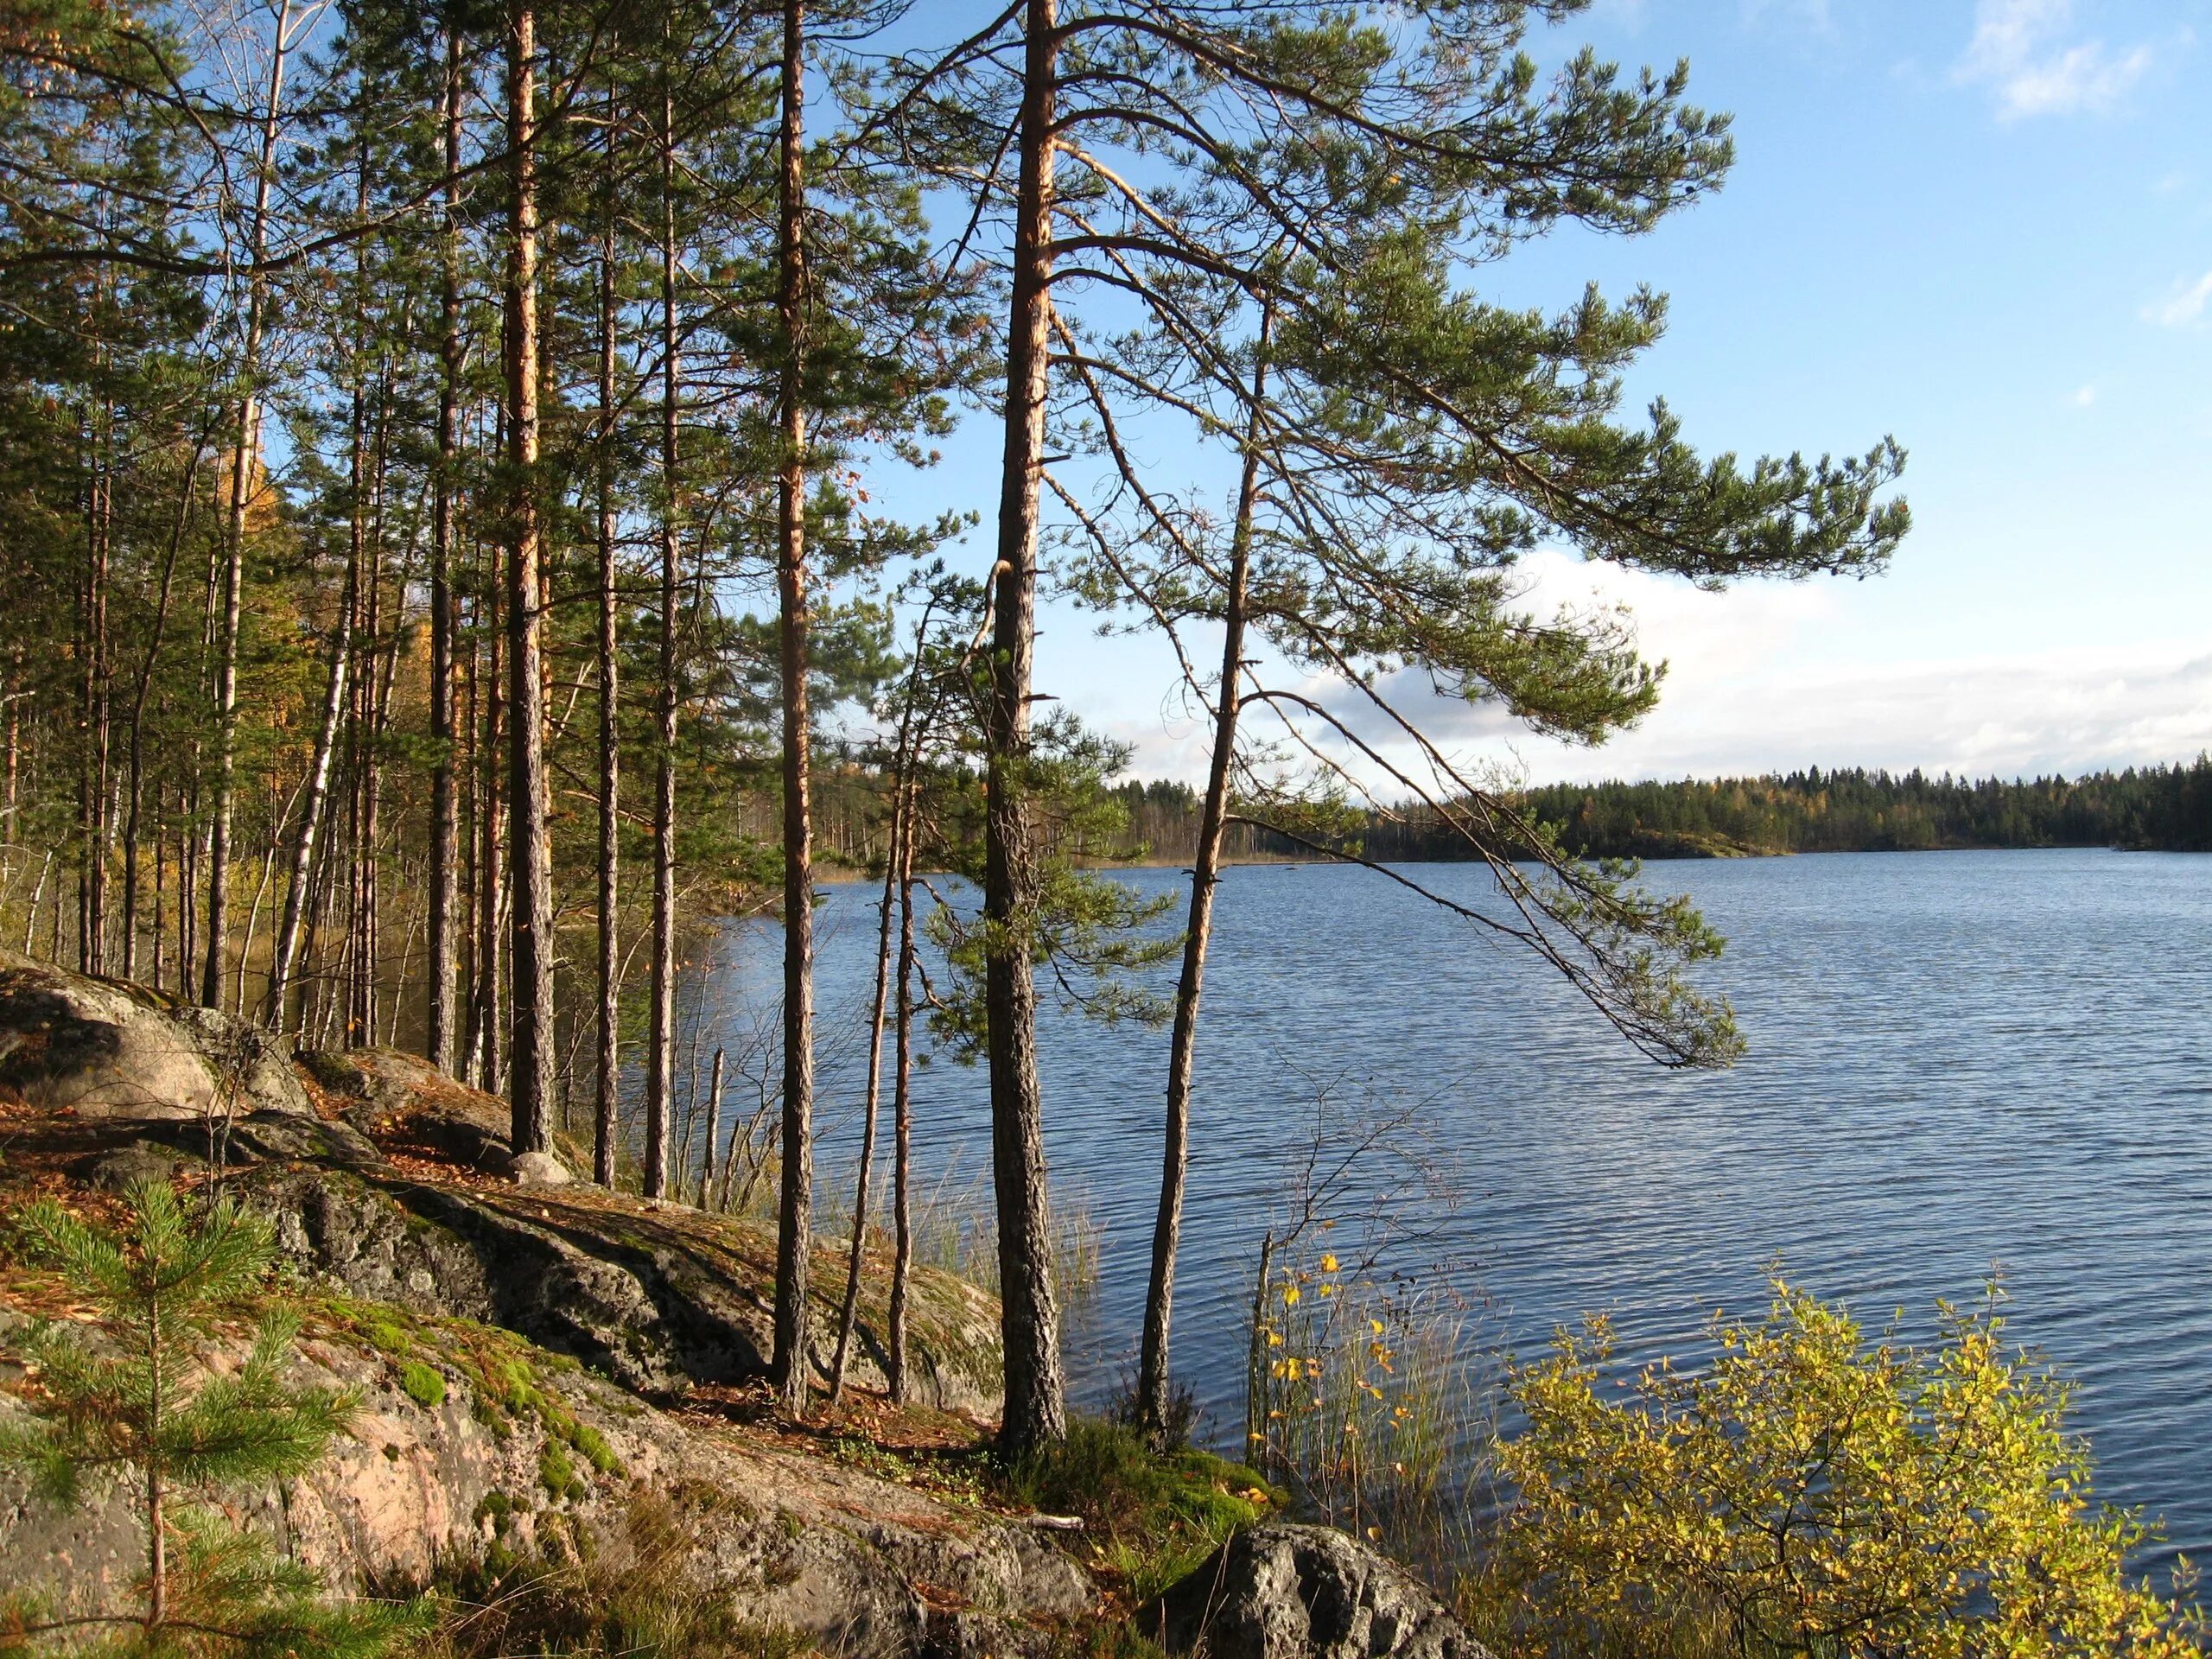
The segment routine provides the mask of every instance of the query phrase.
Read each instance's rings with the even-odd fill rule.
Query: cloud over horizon
[[[1671,663],[1658,708],[1639,727],[1595,749],[1532,736],[1500,706],[1436,696],[1414,675],[1399,674],[1380,689],[1467,775],[1506,772],[1533,783],[1737,775],[1842,766],[2011,777],[2184,761],[2212,745],[2212,645],[2202,639],[1854,664],[1807,659],[1805,645],[1838,621],[1846,591],[1818,583],[1751,584],[1721,594],[1699,592],[1669,580],[1542,554],[1529,561],[1532,604],[1541,610],[1573,601],[1627,603],[1637,617],[1643,653]],[[1203,780],[1208,731],[1198,719],[1177,715],[1154,722],[1110,721],[1113,734],[1135,746],[1131,775]],[[1414,748],[1380,711],[1341,688],[1312,684],[1356,733],[1413,775],[1423,775]],[[1266,736],[1265,720],[1246,728]]]

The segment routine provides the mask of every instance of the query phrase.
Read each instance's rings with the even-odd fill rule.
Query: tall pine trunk
[[[79,753],[80,858],[78,951],[79,969],[94,975],[105,973],[108,780],[110,772],[108,594],[113,530],[112,405],[104,401],[86,422],[88,472],[86,505],[86,575],[80,598],[82,610],[80,648],[82,741]],[[104,368],[105,353],[98,355]]]
[[[525,2],[511,12],[508,114],[512,172],[507,295],[508,448],[511,487],[507,588],[510,759],[509,798],[512,927],[511,1145],[517,1154],[546,1150],[556,1053],[552,998],[553,920],[544,738],[544,673],[543,659],[542,531],[538,505],[539,397],[534,9]]]
[[[677,643],[679,550],[677,527],[678,465],[678,334],[676,313],[675,174],[671,66],[663,67],[661,279],[662,318],[661,459],[663,496],[660,511],[659,638],[652,950],[643,1192],[649,1198],[664,1197],[668,1178],[674,1090],[676,751],[678,699]]]
[[[862,1137],[856,1178],[845,1284],[828,1391],[832,1406],[841,1400],[859,1300],[879,1120],[885,1021],[889,1005],[893,944],[893,913],[905,856],[905,747],[902,733],[899,764],[893,765],[892,817],[881,894],[864,1098]]]
[[[359,549],[357,542],[350,548],[342,596],[334,629],[326,694],[304,791],[299,823],[293,842],[284,907],[273,952],[265,1018],[280,1030],[287,1027],[285,1003],[297,957],[309,884],[341,717],[346,703],[352,649],[350,638],[356,601]]]
[[[893,962],[893,919],[895,905],[906,917],[896,957],[902,1011],[906,991],[907,951],[911,946],[911,914],[903,899],[913,862],[912,839],[920,734],[918,718],[931,611],[925,609],[917,632],[913,659],[898,729],[892,774],[892,805],[880,912],[866,1088],[863,1133],[845,1289],[830,1389],[833,1404],[840,1398],[857,1310],[879,1112],[883,1033]],[[905,1288],[894,1268],[893,1302],[903,1319]],[[903,1066],[907,1057],[902,1049],[899,1061]]]
[[[893,1135],[893,1188],[894,1253],[887,1319],[887,1381],[893,1403],[904,1406],[908,1397],[906,1328],[913,1246],[912,1202],[912,1106],[913,982],[917,969],[911,844],[906,866],[899,884],[899,944],[894,1030]]]
[[[698,1189],[698,1207],[705,1211],[712,1203],[716,1178],[715,1147],[717,1130],[722,1116],[727,1051],[718,1045],[711,1059],[709,1099],[702,1150],[702,1172]]]
[[[382,747],[386,702],[378,666],[383,628],[381,601],[389,419],[388,385],[380,372],[371,507],[364,506],[364,562],[357,588],[361,614],[361,658],[359,689],[360,722],[357,783],[359,804],[359,834],[354,862],[356,885],[353,999],[348,1022],[348,1046],[373,1046],[379,1022],[381,944],[379,846]]]
[[[207,921],[200,1001],[212,1009],[221,1006],[223,963],[229,927],[229,881],[236,766],[236,719],[245,527],[260,421],[257,384],[265,317],[265,280],[260,267],[265,254],[283,76],[294,0],[279,0],[274,19],[267,98],[261,124],[252,212],[249,225],[247,302],[239,370],[240,394],[235,429],[223,563],[213,695],[217,750],[208,833]]]
[[[460,34],[448,28],[443,97],[444,207],[440,334],[440,377],[429,594],[429,720],[432,748],[429,844],[426,1052],[434,1067],[450,1074],[456,1065],[457,865],[453,568],[459,442],[459,385],[461,360],[460,272],[460,179],[463,81]]]
[[[473,1003],[478,1087],[497,1093],[504,1084],[506,1020],[502,990],[505,979],[501,924],[507,906],[501,853],[506,833],[506,804],[499,763],[506,723],[501,683],[505,658],[496,569],[482,569],[480,592],[486,648],[480,696],[481,707],[475,771],[479,803],[477,810],[477,908],[474,951],[475,986]]]
[[[134,979],[137,970],[137,938],[141,877],[140,844],[145,769],[145,718],[152,683],[164,640],[177,563],[192,517],[204,440],[196,439],[185,470],[183,486],[162,565],[150,636],[133,686],[127,753],[128,788],[124,840],[123,978]],[[154,892],[150,982],[159,988],[163,969],[162,905],[163,877],[160,830],[161,810],[157,795],[153,837]],[[11,706],[8,813],[12,817],[14,798],[13,713]]]
[[[597,638],[599,772],[598,782],[596,1084],[594,1122],[594,1179],[610,1190],[615,1180],[620,1048],[619,880],[620,877],[620,754],[616,518],[613,489],[615,398],[615,228],[612,199],[605,206],[600,254],[598,416],[596,469],[598,623]],[[614,141],[611,124],[607,139],[608,191],[612,197]]]
[[[772,1369],[786,1409],[795,1418],[806,1409],[810,1385],[808,1294],[811,1228],[813,1051],[812,913],[808,586],[804,532],[806,431],[804,397],[804,329],[807,279],[804,217],[804,23],[802,0],[785,0],[781,93],[779,304],[782,352],[778,561],[782,734],[784,892],[784,981],[782,1162]]]
[[[1246,632],[1249,560],[1258,493],[1261,410],[1266,393],[1266,359],[1272,315],[1262,316],[1224,602],[1223,654],[1208,783],[1198,834],[1183,957],[1175,998],[1166,1094],[1162,1173],[1142,1330],[1135,1404],[1137,1424],[1155,1438],[1167,1427],[1169,1383],[1168,1351],[1175,1271],[1186,1180],[1192,1084],[1198,1011],[1220,865],[1239,715]]]
[[[995,569],[991,673],[986,722],[988,762],[984,911],[992,941],[986,964],[986,1007],[1005,1377],[1001,1449],[1017,1454],[1065,1437],[1065,1393],[1058,1338],[1058,1312],[1050,1261],[1050,1224],[1036,1046],[1036,1000],[1031,960],[1019,937],[1035,903],[1038,876],[1032,815],[1027,801],[1039,531],[1049,358],[1057,23],[1054,0],[1027,0],[1025,24],[1026,67],[1017,139],[1020,160],[1008,346],[998,563]]]

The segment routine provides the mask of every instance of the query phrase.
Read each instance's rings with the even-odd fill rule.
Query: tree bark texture
[[[805,443],[804,354],[806,283],[804,213],[804,23],[801,0],[785,0],[781,84],[779,306],[783,348],[778,569],[783,753],[784,963],[782,1160],[772,1370],[788,1414],[803,1415],[809,1394],[807,1303],[811,1230],[813,1051],[812,914],[808,580],[804,533]]]
[[[1246,632],[1249,571],[1259,481],[1260,410],[1265,397],[1269,318],[1263,318],[1253,378],[1252,403],[1224,600],[1224,641],[1213,747],[1198,836],[1181,968],[1175,997],[1166,1103],[1162,1173],[1141,1337],[1135,1408],[1139,1427],[1156,1437],[1166,1426],[1169,1384],[1168,1352],[1174,1280],[1187,1172],[1192,1073],[1198,1012],[1222,851],[1239,713]]]
[[[534,10],[520,3],[510,14],[509,118],[512,172],[507,296],[508,437],[512,494],[507,591],[509,665],[512,1034],[511,1144],[517,1154],[548,1148],[555,1058],[552,971],[554,951],[550,837],[544,749],[542,543],[537,473],[539,452]]]
[[[1049,358],[1057,22],[1054,0],[1027,0],[1025,77],[1018,135],[1020,165],[1008,346],[998,563],[995,569],[987,741],[985,917],[992,938],[986,965],[986,1007],[1005,1373],[1001,1448],[1015,1455],[1065,1438],[1066,1420],[1057,1299],[1051,1268],[1051,1230],[1036,1046],[1036,996],[1027,938],[1038,893],[1033,821],[1027,800],[1038,547]]]

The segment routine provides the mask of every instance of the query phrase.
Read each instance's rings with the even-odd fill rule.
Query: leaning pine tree
[[[1302,327],[1335,303],[1381,226],[1414,217],[1448,270],[1463,270],[1562,219],[1632,232],[1715,185],[1730,156],[1725,123],[1687,105],[1683,73],[1629,82],[1586,52],[1545,85],[1520,47],[1529,13],[1560,19],[1582,3],[1321,6],[1254,0],[1173,0],[1135,9],[1092,0],[1027,0],[949,51],[901,60],[880,128],[964,202],[969,244],[989,249],[1004,308],[1003,455],[988,713],[988,1039],[1007,1375],[1006,1445],[1018,1452],[1063,1434],[1066,1414],[1052,1286],[1030,938],[1039,899],[1039,823],[1025,781],[1033,764],[1037,589],[1056,531],[1093,539],[1065,461],[1095,476],[1105,397],[1128,397],[1150,419],[1197,418],[1213,435],[1264,449],[1277,423],[1267,414]],[[1709,944],[1692,918],[1618,904],[1610,888],[1567,892],[1529,931],[1567,939],[1568,962],[1595,943],[1624,965],[1645,959],[1633,934],[1645,921],[1688,957]],[[1084,327],[1134,316],[1170,321],[1196,356],[1197,379],[1242,388],[1224,400],[1135,372],[1124,353],[1090,347]],[[1224,290],[1284,333],[1274,374],[1203,315]],[[1466,384],[1497,397],[1467,412],[1510,446],[1516,364]],[[1515,673],[1544,675],[1545,635],[1478,613],[1469,623],[1523,658]],[[1622,489],[1592,499],[1592,516],[1637,501],[1680,447],[1658,442],[1647,467],[1620,467]],[[1411,385],[1387,382],[1383,417],[1459,411],[1436,406],[1414,362]],[[1621,655],[1602,640],[1595,652],[1569,651],[1573,696],[1605,681]],[[1461,579],[1418,603],[1450,629],[1461,620],[1452,607],[1483,585]],[[1317,604],[1375,605],[1357,575],[1309,590]],[[1143,533],[1187,540],[1177,512],[1155,500],[1138,509]],[[1478,537],[1512,543],[1518,521],[1476,504],[1470,521]],[[1859,476],[1840,490],[1833,516],[1847,539]],[[1569,478],[1509,477],[1507,492],[1542,495]],[[1217,594],[1238,555],[1231,546],[1203,579]],[[1277,503],[1267,513],[1290,512],[1302,537],[1322,528],[1319,516]],[[1332,658],[1337,640],[1300,639],[1300,654]],[[1121,451],[1112,456],[1135,497],[1147,493]],[[1617,442],[1602,422],[1582,435],[1594,451]],[[1399,655],[1354,641],[1352,661]],[[1630,681],[1595,688],[1608,698],[1638,689]]]
[[[1451,243],[1468,213],[1408,193],[1387,152],[1344,146],[1334,165],[1363,155],[1368,187],[1346,195],[1346,222],[1303,272],[1255,263],[1265,298],[1223,280],[1158,290],[1149,328],[1068,356],[1098,452],[1110,462],[1103,499],[1066,503],[1084,532],[1077,583],[1094,604],[1126,608],[1176,640],[1190,695],[1213,715],[1213,747],[1198,839],[1168,1076],[1163,1173],[1135,1412],[1157,1433],[1167,1403],[1167,1338],[1187,1151],[1198,1008],[1225,830],[1241,820],[1331,856],[1357,856],[1300,796],[1363,796],[1371,813],[1414,801],[1464,856],[1488,863],[1510,907],[1499,913],[1446,907],[1536,952],[1643,1053],[1668,1066],[1727,1065],[1740,1046],[1726,1007],[1696,994],[1680,970],[1719,947],[1694,912],[1567,857],[1541,827],[1455,762],[1421,727],[1422,699],[1496,704],[1542,735],[1590,745],[1637,722],[1656,702],[1662,671],[1639,660],[1627,617],[1611,609],[1529,607],[1516,563],[1539,543],[1716,586],[1736,577],[1878,570],[1908,523],[1902,502],[1877,500],[1903,461],[1887,441],[1858,459],[1701,461],[1662,407],[1643,430],[1617,422],[1622,369],[1656,338],[1663,312],[1649,295],[1614,307],[1589,294],[1557,318],[1497,308],[1452,289]],[[1133,389],[1196,416],[1202,432],[1243,451],[1234,510],[1225,521],[1133,466],[1124,425],[1141,414]],[[1220,671],[1206,680],[1184,635],[1193,626],[1221,629]],[[1257,757],[1287,753],[1303,766],[1263,766]]]

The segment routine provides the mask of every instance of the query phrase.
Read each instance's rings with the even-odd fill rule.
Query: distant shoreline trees
[[[2200,753],[2194,762],[2029,779],[1979,779],[1851,768],[1719,779],[1554,785],[1522,791],[1512,799],[1530,819],[1553,828],[1565,850],[1581,858],[1733,857],[1796,853],[2112,847],[2132,850],[2212,851],[2212,755]],[[1134,841],[1153,859],[1173,860],[1195,842],[1199,798],[1186,784],[1133,781],[1119,785]],[[1361,855],[1382,861],[1459,861],[1471,856],[1456,833],[1421,808],[1394,814],[1370,813],[1357,827]],[[1313,855],[1242,826],[1228,853],[1230,860]]]

